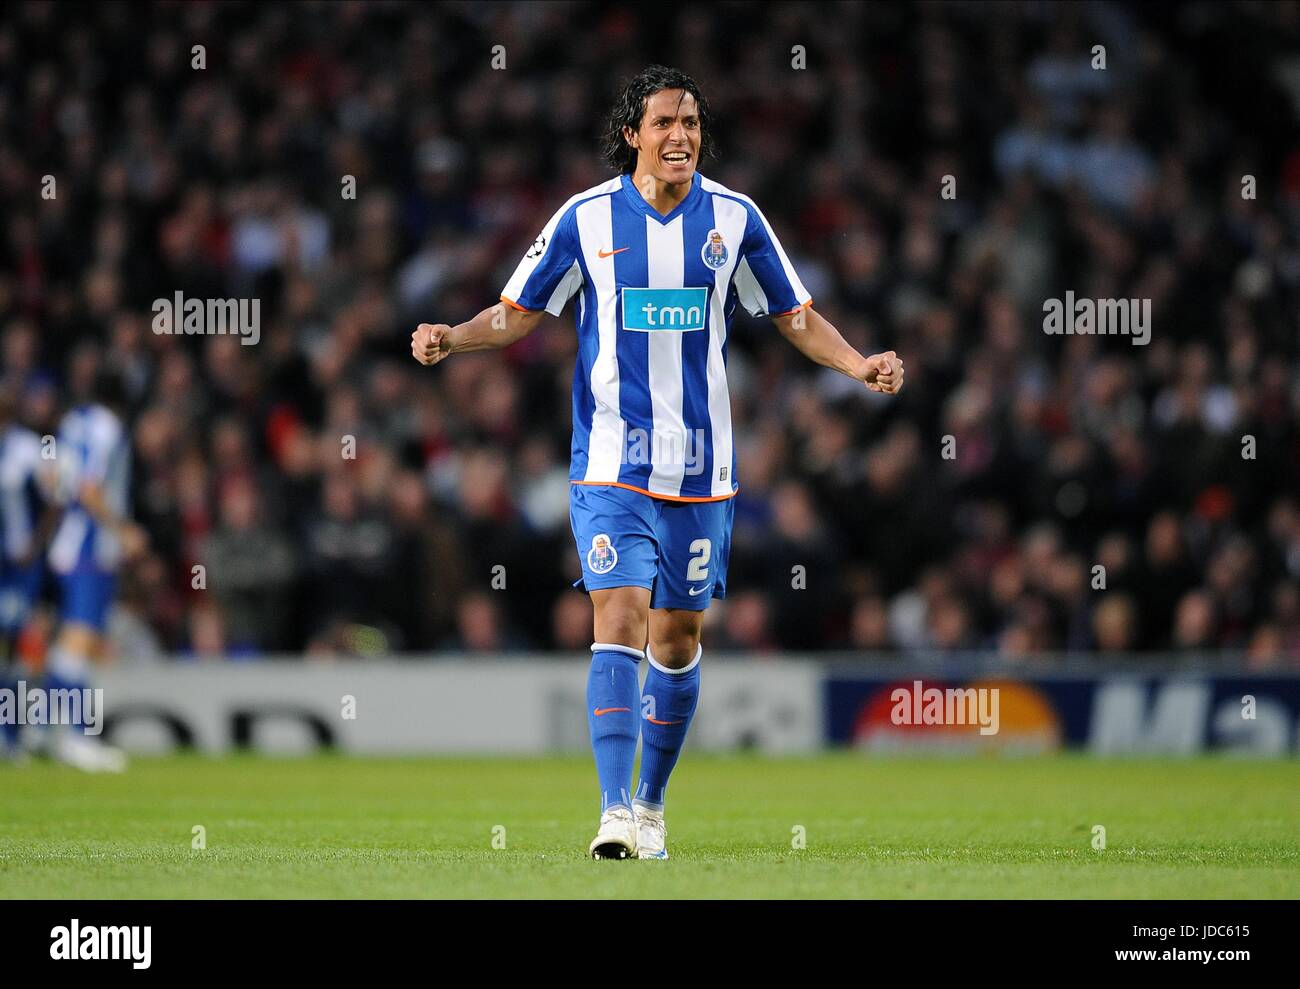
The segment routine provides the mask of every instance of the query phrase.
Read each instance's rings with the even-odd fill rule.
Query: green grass
[[[1294,761],[1261,762],[1219,758],[1179,761],[1095,760],[1077,756],[1034,759],[877,759],[846,753],[806,758],[713,757],[687,752],[673,778],[668,809],[670,862],[592,862],[584,856],[596,823],[594,775],[587,759],[371,759],[328,757],[302,760],[173,758],[139,760],[121,777],[89,776],[41,761],[23,768],[0,765],[0,898],[736,897],[1107,898],[1292,898],[1300,896],[1300,769]],[[191,848],[193,826],[206,828],[206,850]],[[1092,827],[1106,827],[1106,850],[1092,848]],[[792,849],[792,828],[805,828],[806,849]],[[504,826],[506,848],[493,849],[493,827]]]

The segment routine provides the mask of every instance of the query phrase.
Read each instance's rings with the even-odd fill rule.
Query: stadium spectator
[[[462,354],[430,373],[403,358],[412,324],[433,315],[455,322],[492,297],[555,203],[601,180],[596,138],[612,87],[653,59],[684,64],[715,102],[721,158],[702,171],[762,201],[817,303],[863,352],[893,348],[908,358],[909,390],[895,400],[845,390],[844,379],[794,359],[766,324],[739,313],[727,346],[740,482],[725,619],[707,626],[712,647],[754,650],[989,648],[1004,654],[1170,649],[1242,652],[1260,669],[1300,663],[1300,514],[1300,91],[1279,66],[1300,42],[1288,5],[1208,6],[1186,19],[1144,7],[807,4],[775,14],[759,3],[695,10],[687,38],[653,41],[652,13],[590,5],[328,5],[297,9],[197,3],[17,7],[0,22],[0,358],[26,426],[47,435],[102,363],[121,370],[129,394],[135,517],[150,533],[150,554],[124,577],[118,650],[348,652],[574,647],[578,608],[564,486],[574,339],[566,321],[552,322],[493,361]],[[1066,296],[1151,300],[1151,340],[1042,333],[1044,300]],[[196,300],[259,299],[259,340],[162,332],[154,305],[179,293]],[[1228,66],[1202,53],[1225,30],[1237,46]],[[507,32],[510,69],[495,72],[484,54]],[[790,69],[793,36],[810,47],[807,71]],[[194,564],[208,567],[208,591],[190,588]],[[190,45],[207,45],[206,68],[190,68]],[[1092,67],[1095,39],[1107,45],[1107,69]]]

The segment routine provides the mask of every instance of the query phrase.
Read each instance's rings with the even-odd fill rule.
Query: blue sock
[[[589,728],[601,792],[601,812],[616,804],[631,808],[630,788],[638,736],[638,706],[640,695],[638,669],[641,651],[618,645],[596,643],[591,647],[593,652],[587,691]]]
[[[647,646],[646,654],[650,664],[642,695],[642,716],[641,721],[642,757],[635,803],[662,812],[669,777],[678,759],[698,703],[702,647],[698,647],[694,660],[682,670],[671,670],[656,663]]]

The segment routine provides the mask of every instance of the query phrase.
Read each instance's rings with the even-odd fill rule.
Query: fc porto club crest
[[[613,570],[617,563],[618,555],[609,536],[603,533],[593,536],[591,547],[587,555],[588,568],[596,575],[604,575]]]
[[[702,261],[713,270],[718,270],[725,266],[729,258],[729,253],[721,234],[717,229],[711,229],[702,248]]]

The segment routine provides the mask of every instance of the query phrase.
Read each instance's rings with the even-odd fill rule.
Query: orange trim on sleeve
[[[570,484],[594,486],[612,486],[628,489],[657,499],[678,502],[714,502],[728,499],[735,496],[738,492],[738,487],[729,494],[717,496],[700,497],[674,496],[651,492],[645,489],[621,482],[604,482],[571,480]]]
[[[774,315],[779,316],[791,315],[804,309],[812,307],[813,301],[811,298],[807,302],[789,311]]]
[[[500,295],[500,299],[505,302],[518,311],[527,313],[534,311],[526,309],[504,295]]]

